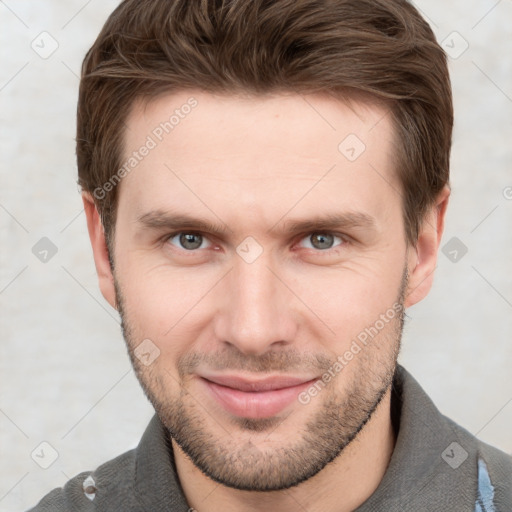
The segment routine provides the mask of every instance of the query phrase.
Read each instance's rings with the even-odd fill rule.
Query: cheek
[[[218,277],[207,274],[203,271],[191,272],[165,266],[146,268],[143,263],[134,261],[124,266],[118,265],[118,274],[122,276],[121,285],[125,315],[131,331],[131,342],[134,346],[146,338],[154,342],[166,359],[175,359],[185,352],[193,345],[192,340],[198,337],[208,319],[207,313],[213,314],[215,305],[209,293]]]
[[[303,312],[306,318],[321,319],[335,333],[330,333],[339,345],[347,343],[367,327],[374,324],[383,314],[394,315],[390,310],[396,311],[399,306],[398,302],[403,269],[401,265],[381,262],[373,267],[369,264],[351,264],[343,268],[333,269],[322,268],[294,278],[292,288],[300,299],[307,307]]]

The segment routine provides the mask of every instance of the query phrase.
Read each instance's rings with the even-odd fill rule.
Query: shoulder
[[[83,512],[93,510],[108,509],[109,503],[121,506],[120,510],[128,512],[133,509],[135,498],[133,486],[135,471],[135,456],[136,450],[131,450],[103,464],[93,471],[82,472],[67,482],[64,487],[55,489],[48,494],[33,508],[28,512]]]
[[[146,429],[137,447],[105,463],[92,472],[83,472],[73,478],[62,488],[56,489],[43,498],[30,512],[59,512],[118,511],[127,512],[189,510],[174,467],[172,447],[167,429],[155,414]]]
[[[492,501],[492,503],[496,506],[496,510],[512,510],[512,456],[500,450],[481,441],[478,441],[479,463],[479,491],[484,498],[486,492]]]
[[[403,478],[403,468],[407,467],[408,474],[415,470],[417,475],[428,475],[423,494],[429,498],[442,499],[451,504],[446,510],[452,509],[464,497],[467,506],[474,505],[476,498],[481,510],[512,510],[512,457],[504,452],[483,442],[463,427],[441,413],[416,380],[403,367],[398,366],[394,381],[395,406],[399,420],[397,446],[401,462],[394,468],[393,475]]]
[[[478,488],[479,496],[483,496],[487,495],[489,500],[496,508],[496,510],[512,510],[512,456],[482,441],[449,418],[443,416],[444,421],[460,441],[459,449],[463,456],[466,451],[473,451],[477,454],[478,468]]]

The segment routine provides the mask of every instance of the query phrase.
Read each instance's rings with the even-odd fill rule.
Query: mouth
[[[233,375],[223,376],[209,375],[211,376],[201,376],[199,380],[214,399],[220,405],[228,412],[236,416],[246,418],[268,418],[276,415],[296,400],[299,394],[318,379],[317,378],[303,377],[277,376],[260,379],[248,379]]]

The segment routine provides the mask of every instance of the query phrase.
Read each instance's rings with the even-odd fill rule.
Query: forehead
[[[120,202],[129,201],[134,216],[140,216],[150,209],[166,209],[171,205],[207,211],[209,203],[224,211],[230,205],[234,208],[246,208],[263,214],[271,210],[285,211],[298,199],[304,209],[319,207],[322,196],[324,204],[343,200],[355,206],[358,201],[374,202],[373,207],[386,196],[396,196],[398,187],[393,170],[393,127],[386,106],[359,100],[347,102],[328,95],[279,94],[263,96],[216,95],[195,90],[188,90],[165,95],[145,103],[140,101],[135,104],[127,120],[123,164],[131,162],[121,182]]]
[[[160,95],[154,100],[137,99],[132,107],[126,123],[125,141],[127,149],[135,148],[145,136],[151,136],[157,143],[178,144],[189,147],[200,144],[206,150],[212,145],[225,141],[225,135],[229,133],[231,140],[243,142],[246,151],[251,141],[244,137],[248,131],[259,138],[254,145],[267,135],[269,140],[273,140],[273,135],[278,134],[283,136],[282,140],[306,151],[311,148],[302,144],[305,139],[322,137],[329,146],[343,138],[347,129],[367,143],[373,143],[372,131],[379,125],[377,138],[382,137],[383,133],[392,131],[388,105],[369,96],[347,97],[336,97],[328,93],[311,95],[286,93],[260,95],[242,94],[213,94],[195,90],[185,90],[174,93]],[[198,141],[187,137],[191,133],[209,136]]]

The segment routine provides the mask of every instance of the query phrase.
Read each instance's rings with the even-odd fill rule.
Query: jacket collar
[[[431,510],[474,510],[477,487],[477,464],[478,456],[475,443],[469,433],[442,415],[418,383],[402,366],[398,365],[393,382],[392,404],[399,414],[398,431],[395,447],[387,470],[377,489],[364,504],[357,508],[357,512],[371,512],[382,511],[384,504],[387,511],[415,510],[415,512]]]

